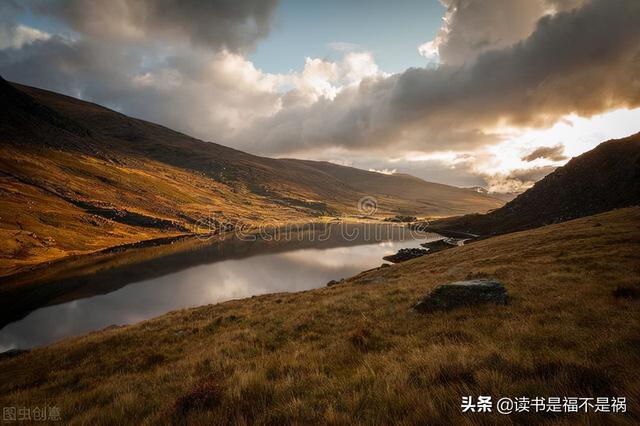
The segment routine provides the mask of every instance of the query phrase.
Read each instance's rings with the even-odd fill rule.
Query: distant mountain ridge
[[[604,142],[592,150],[572,159],[564,166],[557,169],[538,182],[534,186],[500,208],[486,214],[474,214],[441,220],[433,224],[434,229],[462,231],[485,236],[517,231],[560,222],[628,206],[640,205],[640,132],[626,138]]]
[[[421,216],[443,216],[491,210],[502,205],[500,201],[482,194],[473,194],[459,188],[427,182],[408,175],[388,175],[319,162],[259,157],[217,144],[196,139],[154,123],[132,118],[98,105],[49,91],[7,82],[0,78],[0,103],[3,113],[0,117],[0,190],[3,194],[3,213],[0,217],[0,276],[31,265],[69,255],[86,253],[117,245],[193,232],[204,220],[219,222],[307,222],[321,216],[360,215],[357,202],[366,196],[376,199],[378,215],[411,214]]]

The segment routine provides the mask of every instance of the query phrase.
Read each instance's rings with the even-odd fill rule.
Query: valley
[[[333,286],[294,293],[277,293],[178,311],[133,325],[106,329],[0,361],[0,402],[6,405],[55,401],[70,422],[159,422],[182,418],[193,424],[207,424],[223,417],[233,423],[270,423],[436,422],[444,416],[454,422],[499,422],[505,418],[496,413],[460,413],[460,395],[487,392],[497,396],[538,394],[626,395],[629,409],[625,414],[601,413],[600,420],[636,422],[638,386],[640,321],[637,315],[640,232],[640,208],[632,207],[521,232],[494,237],[391,266],[362,273]],[[410,309],[414,303],[437,284],[477,277],[494,277],[504,283],[509,295],[508,305],[460,308],[454,311],[424,315]],[[586,413],[541,414],[513,413],[511,421],[527,423],[540,420],[574,422],[588,422]]]
[[[149,240],[220,231],[222,225],[254,227],[260,224],[274,225],[295,222],[314,222],[339,218],[356,221],[371,214],[358,211],[358,202],[366,196],[376,201],[374,219],[399,214],[433,217],[488,211],[505,203],[496,198],[450,186],[432,183],[407,175],[388,175],[320,162],[259,157],[209,142],[203,142],[155,124],[131,118],[97,105],[39,89],[12,84],[2,80],[0,84],[2,108],[8,112],[0,121],[3,141],[0,145],[0,190],[2,194],[3,213],[0,217],[0,276],[12,275],[61,258],[98,252],[107,248]]]

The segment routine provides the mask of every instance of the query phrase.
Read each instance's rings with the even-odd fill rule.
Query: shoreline
[[[115,245],[79,254],[72,254],[46,261],[30,264],[12,273],[0,275],[0,296],[4,291],[6,287],[30,283],[25,278],[47,269],[60,267],[68,263],[100,261],[101,256],[117,254],[131,250],[168,246],[178,242],[186,241],[214,242],[218,240],[224,241],[235,233],[234,229],[221,234],[207,233],[184,233],[163,237],[153,238]],[[376,224],[408,229],[416,232],[444,234],[427,228],[419,230],[411,227],[409,223],[393,223],[385,222],[383,218],[379,218],[367,220],[363,218],[349,218],[337,220],[302,222],[289,222],[273,227],[265,228],[275,233],[295,227],[310,227],[333,225],[359,225]],[[255,235],[264,230],[255,227],[246,235]]]
[[[334,247],[366,244],[370,236],[372,241],[391,239],[403,240],[408,238],[405,226],[378,222],[358,222],[346,223],[350,230],[359,230],[360,238],[349,240],[343,235],[334,231],[328,232],[329,238],[323,239],[311,236],[311,233],[323,232],[326,226],[337,227],[339,223],[315,222],[289,224],[272,228],[268,234],[273,236],[284,230],[293,237],[279,239],[262,237],[257,231],[250,234],[258,237],[248,241],[238,238],[233,232],[209,236],[203,239],[203,235],[182,235],[108,248],[92,254],[66,258],[17,275],[0,286],[0,325],[4,326],[20,319],[35,309],[68,301],[112,292],[133,282],[155,278],[195,266],[212,262],[212,255],[220,260],[245,258],[263,252],[277,252],[293,248]],[[385,228],[385,234],[367,235],[367,225],[375,226],[379,224]],[[411,239],[417,238],[411,234]]]

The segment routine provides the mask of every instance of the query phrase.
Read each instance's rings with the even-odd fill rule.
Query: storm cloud
[[[633,0],[594,0],[580,8],[545,16],[539,20],[530,36],[510,47],[486,51],[469,65],[442,65],[436,68],[414,68],[388,78],[364,80],[360,85],[343,91],[334,100],[322,100],[307,108],[285,108],[262,122],[257,133],[248,132],[244,137],[255,142],[252,148],[261,151],[289,151],[297,148],[338,145],[354,148],[369,148],[373,146],[409,147],[434,150],[443,149],[463,149],[489,142],[492,136],[486,130],[498,126],[542,126],[551,124],[565,114],[576,113],[584,117],[615,108],[640,106],[640,6],[640,2]]]
[[[364,152],[371,157],[357,162],[363,168],[411,170],[424,177],[450,182],[454,174],[465,175],[465,182],[483,174],[478,168],[478,150],[505,142],[504,128],[547,128],[570,114],[586,117],[616,109],[640,107],[640,2],[633,0],[441,0],[447,10],[441,31],[423,50],[438,59],[425,66],[390,75],[379,70],[370,51],[347,51],[340,61],[301,57],[302,70],[279,74],[267,73],[257,68],[246,56],[271,29],[276,1],[247,0],[206,2],[167,0],[115,0],[111,2],[46,0],[22,2],[3,2],[0,24],[0,74],[7,79],[64,93],[109,106],[127,114],[163,124],[205,140],[214,141],[259,154],[288,155],[329,159],[360,158]],[[435,160],[421,163],[407,160],[414,151],[420,154],[441,152],[472,153],[476,163],[460,162],[440,168]],[[27,9],[36,16],[54,20],[71,31],[50,34],[17,23],[17,17]],[[530,184],[522,164],[514,163],[515,175],[495,175],[493,187]],[[559,161],[561,153],[537,151],[534,147],[545,144],[541,141],[518,153],[514,158]],[[406,159],[390,165],[390,157]],[[491,167],[491,158],[482,161]]]
[[[19,4],[6,4],[3,8],[12,11],[12,19],[28,6],[33,14],[53,15],[79,33],[80,37],[61,34],[46,35],[21,44],[20,26],[8,19],[1,40],[5,48],[0,49],[0,73],[5,79],[56,91],[99,103],[134,116],[163,124],[207,140],[219,140],[219,135],[230,133],[235,126],[249,122],[252,117],[273,114],[279,104],[279,95],[276,91],[277,77],[263,74],[242,56],[242,52],[252,49],[257,40],[268,33],[275,2],[254,0],[206,2],[161,0],[157,1],[123,1],[103,2],[76,0],[72,1],[42,1]]]
[[[74,30],[85,35],[112,41],[145,41],[156,40],[173,42],[184,41],[211,49],[226,49],[232,51],[242,51],[253,47],[257,41],[269,33],[272,15],[276,5],[276,0],[220,0],[212,1],[190,0],[114,0],[106,1],[84,0],[37,0],[29,4],[35,13],[56,17],[66,23]]]

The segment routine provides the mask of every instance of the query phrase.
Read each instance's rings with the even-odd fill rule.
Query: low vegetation
[[[294,294],[273,294],[169,313],[161,317],[130,326],[114,327],[0,361],[0,406],[34,406],[46,402],[59,407],[63,420],[82,424],[165,423],[216,424],[361,424],[488,424],[492,423],[629,424],[640,422],[640,320],[637,294],[640,287],[640,207],[633,207],[522,232],[487,239],[387,267],[372,270],[332,286]],[[523,396],[625,396],[628,402],[626,414],[550,414],[517,413],[507,417],[496,414],[460,413],[462,395]],[[502,282],[510,295],[508,305],[486,305],[420,315],[410,307],[437,285],[452,281],[493,276]]]

